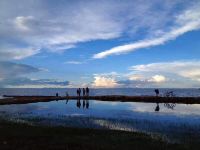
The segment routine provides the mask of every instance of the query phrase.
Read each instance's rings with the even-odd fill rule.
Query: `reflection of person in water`
[[[173,111],[174,107],[176,107],[176,104],[174,103],[165,103],[164,106],[169,109],[172,109]]]
[[[66,105],[68,103],[69,95],[67,91],[66,94]]]
[[[86,108],[89,109],[89,100],[86,100]]]
[[[160,110],[159,103],[157,103],[157,105],[155,109],[155,111],[159,111]]]
[[[83,100],[83,110],[85,107],[85,100]]]
[[[77,104],[76,104],[79,109],[81,106],[80,98],[78,99],[77,100]]]

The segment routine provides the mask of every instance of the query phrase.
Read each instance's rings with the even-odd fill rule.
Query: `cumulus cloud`
[[[155,75],[151,77],[152,78],[147,81],[159,83],[161,82],[165,82],[167,80],[165,76],[161,75]]]
[[[98,74],[94,74],[94,80],[92,84],[93,87],[104,88],[112,88],[119,87],[120,85],[119,83],[118,85],[117,79],[116,81],[117,75],[115,72],[111,72],[111,73]]]
[[[109,73],[95,74],[94,77],[93,86],[97,85],[104,87],[126,87],[152,88],[156,87],[171,88],[183,88],[185,87],[190,88],[194,88],[199,87],[200,83],[200,61],[198,60],[187,60],[183,61],[165,62],[153,63],[147,64],[135,65],[129,68],[130,72],[128,73],[121,73],[113,72]]]
[[[130,88],[140,87],[144,88],[145,87],[158,87],[162,85],[163,83],[167,81],[167,78],[163,75],[157,75],[149,76],[145,76],[145,74],[128,74],[124,73],[110,72],[111,73],[94,74],[94,80],[92,84],[93,87],[97,87],[112,88],[123,88],[132,87]]]
[[[120,46],[114,47],[108,50],[98,53],[93,56],[93,58],[98,59],[106,57],[110,55],[118,55],[123,53],[127,53],[133,51],[143,48],[146,48],[163,44],[170,40],[173,40],[178,37],[184,34],[185,33],[195,30],[198,30],[200,27],[200,3],[197,3],[195,6],[187,10],[183,13],[177,16],[175,20],[175,25],[173,25],[169,31],[162,31],[158,38],[157,36],[156,36],[149,39],[145,39],[140,41],[129,44],[127,44]]]

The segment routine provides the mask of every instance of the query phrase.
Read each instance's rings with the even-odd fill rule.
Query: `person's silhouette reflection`
[[[86,100],[83,100],[83,108],[84,110],[86,103],[85,105],[86,101],[85,103]]]
[[[86,103],[86,108],[89,109],[89,100],[87,98]]]
[[[67,104],[69,100],[69,95],[67,91],[66,93],[66,104]]]
[[[79,109],[81,106],[80,98],[77,99],[77,104],[76,104]]]
[[[176,107],[176,104],[174,103],[165,103],[164,106],[165,107],[169,109],[173,109],[172,110]]]
[[[158,102],[156,107],[155,110],[156,111],[158,112],[160,109],[159,104]]]

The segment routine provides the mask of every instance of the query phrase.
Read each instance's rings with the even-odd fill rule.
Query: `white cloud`
[[[132,75],[128,75],[129,80],[143,80],[144,78],[142,75],[138,74],[130,74]]]
[[[94,74],[94,80],[92,85],[95,87],[129,87],[150,88],[158,87],[169,88],[194,88],[199,87],[200,83],[200,61],[198,60],[183,60],[185,61],[163,62],[146,64],[136,65],[129,68],[130,72],[128,73],[119,73],[115,72],[98,74]]]
[[[109,5],[109,2],[97,2],[87,1],[86,3],[81,1],[72,2],[68,1],[60,1],[55,3],[54,1],[42,1],[38,0],[32,1],[21,1],[20,4],[17,4],[11,0],[4,1],[4,0],[0,2],[0,21],[1,19],[0,38],[4,40],[0,42],[0,53],[2,53],[2,57],[7,58],[6,52],[9,51],[13,57],[9,57],[9,59],[21,59],[35,54],[38,52],[37,49],[45,49],[51,52],[58,52],[75,47],[77,43],[90,41],[95,40],[105,40],[115,38],[120,36],[122,32],[123,25],[119,22],[112,18],[112,14],[114,10],[112,10],[112,5]],[[19,54],[14,53],[16,49],[21,49],[20,45],[24,45],[24,48],[32,47],[36,52],[28,53],[31,55],[23,55],[24,57],[18,57]],[[13,46],[11,51],[9,44]],[[21,53],[25,53],[23,49]],[[114,12],[117,12],[116,8]]]
[[[160,73],[168,75],[178,75],[176,76],[187,78],[193,80],[200,81],[200,61],[198,60],[191,60],[189,61],[181,61],[167,62],[155,63],[140,65],[136,65],[131,67],[130,70],[134,71],[135,72],[146,74],[150,74],[154,73],[155,74]]]
[[[28,25],[28,23],[34,19],[34,17],[32,16],[26,16],[28,17],[23,16],[19,16],[15,18],[14,23],[19,30],[26,31],[30,31],[31,30]]]
[[[97,74],[94,78],[94,80],[92,84],[93,87],[104,88],[112,88],[120,86],[119,85],[116,80],[115,78],[111,77],[101,76],[103,75],[97,76]]]
[[[162,34],[161,36],[143,40],[129,44],[124,45],[115,47],[96,54],[93,57],[93,58],[98,59],[106,57],[110,55],[118,55],[123,53],[127,53],[133,51],[143,48],[146,48],[163,44],[170,40],[173,40],[178,37],[190,31],[197,30],[200,28],[200,7],[198,3],[197,6],[191,8],[178,16],[177,15],[176,21],[175,19],[176,24],[170,31],[166,32],[161,32]]]
[[[59,52],[77,46],[77,43],[81,43],[96,40],[107,40],[127,36],[138,36],[141,30],[146,30],[145,37],[150,36],[156,32],[161,30],[171,23],[173,24],[173,20],[178,10],[176,9],[179,4],[183,5],[182,0],[172,1],[162,1],[156,0],[152,2],[151,0],[146,0],[145,3],[139,0],[131,1],[118,1],[117,4],[115,0],[105,1],[107,0],[97,1],[65,1],[31,0],[21,0],[19,4],[12,0],[0,0],[0,18],[1,22],[0,35],[0,39],[4,39],[0,43],[0,49],[1,57],[7,58],[7,51],[10,51],[9,45],[13,45],[12,49],[21,49],[21,45],[23,45],[25,49],[31,48],[36,51],[22,57],[18,57],[14,50],[10,52],[13,57],[9,57],[9,59],[20,59],[34,55],[40,52],[44,49],[48,50],[51,52]],[[187,2],[181,10],[187,6],[191,6],[190,2]],[[144,41],[148,45],[152,45],[152,41]],[[99,54],[94,58],[105,57]],[[194,17],[194,14],[190,13],[190,16]],[[22,50],[23,55],[26,52]],[[192,19],[195,20],[196,17]],[[36,50],[40,49],[40,51]]]
[[[153,77],[147,81],[152,82],[157,82],[155,83],[165,82],[167,80],[165,76],[161,75],[153,75],[155,76],[151,76]]]
[[[83,62],[77,61],[68,61],[64,63],[67,64],[75,64],[76,65],[83,64]]]
[[[40,51],[40,49],[29,47],[24,48],[23,46],[23,48],[7,47],[6,49],[1,51],[0,49],[0,60],[7,60],[12,59],[19,60],[24,58],[29,57],[33,55],[38,54]]]

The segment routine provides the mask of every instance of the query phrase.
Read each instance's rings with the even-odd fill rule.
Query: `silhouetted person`
[[[69,95],[67,91],[66,93],[66,97],[69,97]]]
[[[79,87],[78,91],[79,89],[79,98],[81,94],[81,89]]]
[[[83,96],[85,96],[85,88],[81,89],[83,90]]]
[[[89,100],[86,100],[86,107],[88,110],[89,106]]]
[[[159,111],[160,110],[159,103],[157,103],[157,105],[155,109],[155,111]]]
[[[56,95],[57,98],[59,96],[57,92]]]
[[[155,91],[157,97],[159,94],[159,89],[155,89],[154,91]]]
[[[79,96],[79,89],[77,89],[77,96]]]
[[[89,88],[87,86],[86,91],[86,96],[89,96]]]

